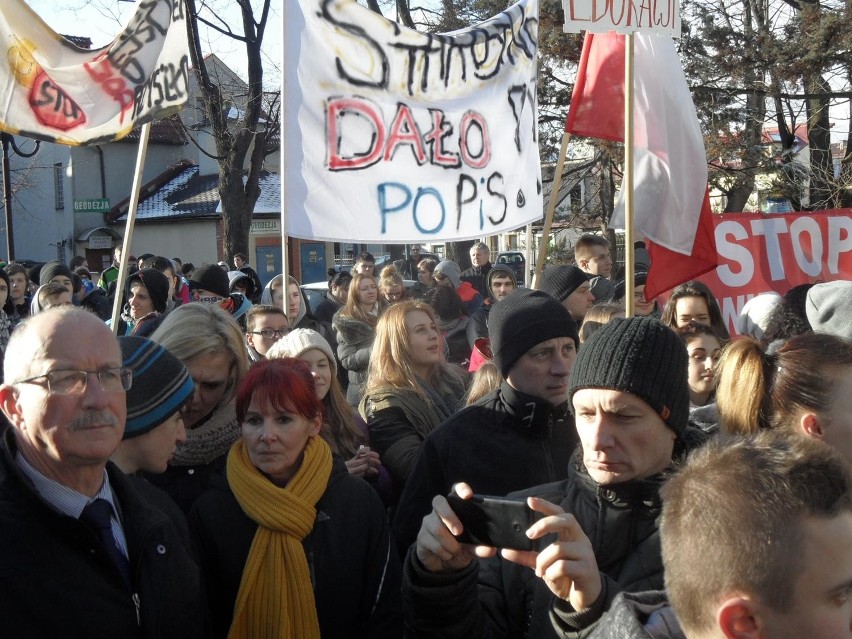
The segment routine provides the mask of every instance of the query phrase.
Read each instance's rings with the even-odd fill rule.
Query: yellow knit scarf
[[[230,450],[227,461],[227,476],[229,484],[241,508],[258,526],[243,572],[234,610],[233,621],[228,635],[229,639],[319,639],[320,633],[308,563],[301,542],[313,527],[316,516],[315,505],[326,490],[332,466],[332,456],[329,446],[319,437],[311,437],[306,447],[301,466],[284,488],[277,487],[251,463],[245,443],[240,439]]]

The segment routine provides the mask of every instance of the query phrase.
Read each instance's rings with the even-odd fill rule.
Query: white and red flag
[[[696,113],[673,42],[669,36],[635,34],[634,39],[634,206],[636,231],[645,237],[652,263],[645,291],[650,297],[713,269],[717,263],[707,185],[706,155]],[[587,33],[565,129],[573,134],[624,142],[624,70],[625,36],[613,33],[599,34]],[[624,223],[623,192],[611,221],[614,226]]]

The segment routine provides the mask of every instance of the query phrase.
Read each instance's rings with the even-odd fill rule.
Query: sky
[[[129,20],[137,7],[137,3],[119,0],[24,0],[53,30],[65,35],[88,37],[93,41],[93,48],[99,48],[111,42]],[[263,44],[265,74],[264,83],[271,91],[280,84],[281,46],[283,0],[272,0],[269,21]],[[241,50],[242,44],[202,26],[202,50],[206,53],[214,53],[224,60],[244,79],[247,75],[245,55]],[[236,30],[242,31],[242,20],[233,0],[197,0],[199,7],[203,4],[211,7]],[[252,7],[260,7],[263,0],[251,0]]]

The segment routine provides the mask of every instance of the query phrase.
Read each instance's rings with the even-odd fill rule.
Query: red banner
[[[714,215],[716,249],[719,255],[719,267],[699,279],[709,286],[719,301],[723,316],[732,335],[736,334],[736,318],[746,302],[760,293],[775,291],[782,295],[795,285],[840,280],[852,280],[852,209],[837,209],[808,213],[792,213],[772,215],[754,214],[736,214]]]

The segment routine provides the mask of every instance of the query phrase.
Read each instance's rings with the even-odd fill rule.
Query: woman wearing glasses
[[[395,266],[391,264],[383,268],[381,272],[378,284],[382,299],[389,305],[404,301],[407,297],[404,281],[402,277]]]
[[[181,360],[195,383],[194,394],[182,410],[188,440],[179,446],[166,472],[160,475],[149,475],[148,479],[169,494],[186,513],[196,498],[209,487],[210,479],[215,473],[224,471],[226,453],[239,436],[233,401],[236,387],[248,371],[248,360],[244,334],[235,319],[227,312],[215,305],[192,303],[177,308],[169,314],[151,338]]]

